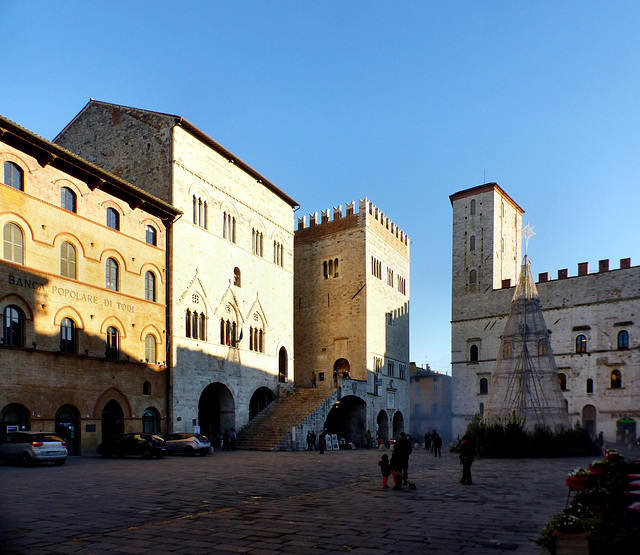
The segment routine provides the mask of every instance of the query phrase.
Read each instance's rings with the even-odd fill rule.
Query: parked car
[[[112,441],[103,443],[98,446],[98,453],[105,458],[109,458],[115,455],[119,457],[123,457],[127,455],[140,456],[146,459],[150,459],[154,456],[161,459],[166,453],[166,446],[164,438],[155,434],[143,433],[128,433]]]
[[[211,444],[208,438],[204,435],[192,433],[175,433],[173,434],[169,434],[166,438],[166,447],[168,453],[185,453],[186,455],[193,456],[197,453],[205,457],[211,450]]]
[[[49,432],[15,431],[7,434],[0,444],[0,460],[14,461],[18,461],[25,467],[31,466],[37,462],[52,462],[57,466],[61,466],[65,464],[68,453],[65,441],[55,433]]]

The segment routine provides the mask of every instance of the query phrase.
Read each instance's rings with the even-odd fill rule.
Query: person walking
[[[425,448],[425,450],[430,451],[431,451],[432,445],[432,439],[429,431],[427,430],[424,437],[425,443],[424,442]]]
[[[307,451],[312,451],[312,447],[311,440],[312,442],[311,436],[312,432],[310,431],[309,430],[306,438],[307,446]]]
[[[368,450],[371,446],[372,436],[370,430],[367,430],[365,436],[366,446]]]
[[[441,456],[442,439],[438,434],[436,430],[434,429],[432,433],[432,442],[434,454],[435,457]]]
[[[315,371],[312,371],[310,376],[311,378],[311,388],[317,388],[317,382],[316,375]]]
[[[459,457],[463,468],[462,475],[460,483],[466,485],[472,485],[471,466],[474,460],[474,449],[472,444],[468,441],[466,437],[463,437],[460,449],[461,453]]]
[[[229,451],[230,449],[229,445],[230,441],[230,437],[229,430],[227,429],[226,428],[222,436],[223,444],[223,451]]]
[[[319,437],[319,454],[323,454],[324,452],[327,433],[326,429],[323,429]]]

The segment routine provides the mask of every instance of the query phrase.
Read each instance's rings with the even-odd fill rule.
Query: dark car
[[[68,454],[65,441],[53,432],[14,431],[9,433],[0,442],[0,460],[14,461],[18,461],[24,466],[31,466],[37,462],[52,462],[58,466],[64,465]]]
[[[157,435],[146,433],[129,433],[112,441],[103,443],[98,446],[98,453],[105,458],[109,458],[113,456],[123,457],[127,455],[140,456],[146,459],[150,459],[154,456],[161,459],[166,453],[166,446],[164,438]]]

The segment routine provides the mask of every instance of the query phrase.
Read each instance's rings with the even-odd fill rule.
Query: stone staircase
[[[247,450],[270,451],[276,450],[291,433],[292,428],[299,425],[331,396],[335,394],[335,390],[315,388],[298,388],[293,391],[281,390],[281,395],[272,402],[244,427],[239,432],[236,446],[237,450]]]

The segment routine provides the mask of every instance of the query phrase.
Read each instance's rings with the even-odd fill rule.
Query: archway
[[[123,411],[119,403],[112,399],[105,406],[102,412],[102,442],[105,443],[113,442],[124,435],[124,416]]]
[[[213,442],[220,437],[225,429],[232,430],[235,426],[235,405],[232,393],[224,384],[217,382],[209,385],[204,389],[200,397],[198,408],[198,420],[202,434],[206,436]]]
[[[78,410],[72,405],[62,405],[55,414],[55,433],[65,440],[69,456],[80,455],[80,420]]]
[[[404,419],[403,415],[400,411],[396,411],[393,417],[393,437],[397,439],[400,435],[400,433],[404,431]]]
[[[30,429],[29,412],[25,406],[17,403],[12,403],[5,406],[0,415],[0,421],[1,425],[0,430],[0,434],[4,435],[9,431],[26,430]]]
[[[337,375],[342,378],[350,378],[350,364],[348,360],[344,358],[340,358],[335,361],[334,366],[334,375],[337,371]]]
[[[386,411],[381,410],[377,417],[377,439],[384,442],[388,442],[389,436],[389,419]]]
[[[142,422],[142,430],[144,433],[157,434],[159,433],[160,425],[160,416],[157,410],[153,407],[148,407],[143,411]]]
[[[330,411],[325,422],[325,426],[329,434],[337,434],[339,438],[343,438],[357,446],[366,447],[365,435],[366,431],[366,403],[358,397],[353,395],[348,395],[339,400]]]
[[[278,379],[279,383],[286,383],[288,379],[288,367],[287,352],[285,348],[281,347],[279,351],[279,368]]]
[[[272,402],[274,398],[273,392],[268,387],[259,387],[254,393],[251,398],[249,408],[249,420],[253,419],[256,416]]]
[[[621,442],[626,441],[627,437],[632,437],[635,441],[636,437],[636,422],[634,419],[627,417],[617,420],[616,441]]]
[[[596,409],[594,405],[589,404],[584,406],[582,413],[582,427],[587,430],[591,437],[595,437],[597,432],[596,431],[597,424],[596,423]]]

